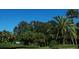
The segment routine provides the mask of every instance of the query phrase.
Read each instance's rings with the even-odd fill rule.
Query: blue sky
[[[36,20],[44,22],[46,22],[50,20],[55,16],[59,16],[57,15],[62,16],[64,16],[67,10],[65,9],[0,9],[0,31],[4,30],[5,29],[9,31],[13,31],[13,28],[18,25],[18,23],[22,21],[31,22],[32,20]],[[75,22],[79,22],[76,18]]]

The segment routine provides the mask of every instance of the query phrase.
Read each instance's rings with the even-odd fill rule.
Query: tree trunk
[[[77,46],[77,40],[75,38],[75,43]]]
[[[71,38],[73,44],[74,46],[74,40]]]
[[[56,36],[56,41],[58,39],[59,31],[58,32]]]
[[[65,43],[65,39],[63,37],[63,46]]]

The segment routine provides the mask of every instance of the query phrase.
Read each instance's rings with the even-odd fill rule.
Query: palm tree
[[[69,9],[66,14],[67,18],[72,18],[74,21],[75,19],[74,18],[78,18],[79,16],[79,11],[76,9]],[[79,31],[79,29],[76,25],[76,29],[78,29]]]
[[[79,17],[79,13],[77,9],[69,9],[66,14],[66,15],[68,18],[72,18],[77,17],[75,18]]]
[[[68,34],[69,32],[72,40],[73,42],[75,38],[75,41],[77,44],[76,39],[77,38],[76,35],[75,26],[73,22],[73,19],[70,19],[69,17],[69,19],[65,17],[59,16],[54,17],[54,21],[53,19],[54,25],[53,23],[55,32],[56,37],[55,35],[56,39],[60,39],[58,38],[63,39],[63,44],[65,44],[67,37],[67,35],[70,35]],[[74,45],[74,42],[73,43]]]

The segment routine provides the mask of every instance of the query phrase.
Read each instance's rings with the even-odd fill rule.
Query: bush
[[[56,49],[57,47],[55,46],[59,44],[54,40],[52,40],[49,45],[49,49],[50,48]]]

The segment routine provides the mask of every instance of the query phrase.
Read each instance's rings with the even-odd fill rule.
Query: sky
[[[46,22],[50,20],[55,16],[59,16],[57,15],[62,16],[64,16],[67,11],[66,9],[0,9],[0,31],[4,30],[4,29],[11,32],[13,31],[14,27],[18,25],[20,23],[18,22],[24,21],[28,22],[28,23],[34,20],[39,21]],[[78,18],[77,20],[76,18],[75,22],[79,22]]]

